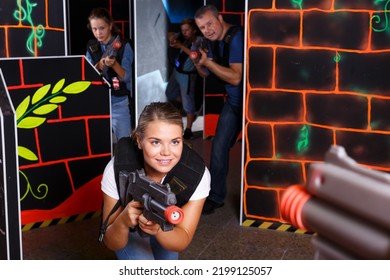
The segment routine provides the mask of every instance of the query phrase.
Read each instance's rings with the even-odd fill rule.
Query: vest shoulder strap
[[[184,205],[190,198],[195,191],[202,178],[205,171],[205,164],[202,158],[191,148],[186,144],[184,144],[181,158],[179,162],[167,175],[163,183],[169,183],[172,191],[176,194],[177,200],[177,205],[180,206]]]
[[[135,141],[129,137],[124,137],[119,140],[115,148],[114,155],[114,170],[115,178],[118,190],[119,192],[119,171],[125,171],[132,172],[139,169],[143,168],[143,157],[142,153],[138,148]]]
[[[224,40],[224,41],[226,44],[230,44],[231,40],[238,31],[242,30],[242,27],[238,25],[235,25],[231,26],[225,35]]]
[[[102,53],[101,48],[99,42],[95,39],[90,39],[87,43],[87,50],[91,56],[95,63],[101,59]]]
[[[224,37],[223,42],[223,46],[222,55],[219,47],[219,43],[220,42],[216,41],[211,42],[213,58],[214,61],[219,64],[225,67],[229,67],[230,46],[231,41],[233,37],[234,37],[236,33],[242,30],[242,27],[238,25],[234,25],[229,28]],[[213,74],[214,77],[218,80],[224,84],[226,84],[226,82],[219,78],[215,75]]]

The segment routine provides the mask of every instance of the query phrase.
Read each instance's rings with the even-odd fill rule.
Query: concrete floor
[[[255,260],[312,260],[314,256],[314,250],[311,243],[311,235],[267,229],[262,229],[255,227],[240,226],[241,156],[241,142],[237,142],[231,150],[228,197],[223,208],[218,208],[213,215],[202,216],[195,236],[189,247],[179,255],[181,260],[236,260],[240,259]],[[27,231],[22,233],[23,251],[23,259],[30,260],[95,260],[116,259],[115,254],[97,241],[100,219],[94,218],[86,220]],[[194,139],[189,141],[195,150],[201,154],[208,164],[212,140],[204,140],[200,132],[196,132]]]

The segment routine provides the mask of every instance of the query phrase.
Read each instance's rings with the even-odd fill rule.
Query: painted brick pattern
[[[65,55],[64,17],[63,1],[50,1],[40,0],[34,0],[33,2],[27,1],[2,1],[0,12],[0,57],[30,57],[54,55]]]
[[[64,5],[62,0],[47,1],[43,0],[31,1],[7,1],[2,4],[0,11],[0,65],[15,108],[28,96],[32,97],[39,88],[48,84],[52,86],[64,77],[66,85],[76,81],[92,81],[90,87],[82,94],[67,96],[67,100],[60,105],[58,109],[48,114],[46,122],[35,129],[18,129],[18,145],[27,148],[39,158],[35,160],[27,160],[19,156],[19,168],[22,224],[28,229],[36,226],[43,226],[38,222],[45,221],[44,225],[56,224],[60,218],[72,217],[79,214],[88,218],[88,213],[101,211],[101,198],[100,181],[105,165],[111,157],[110,116],[108,89],[101,86],[100,77],[82,57],[66,57],[66,47],[64,21]],[[123,34],[129,34],[129,2],[122,0],[107,0],[105,5],[111,12]],[[57,57],[49,59],[33,59],[42,56]],[[27,59],[13,59],[22,57]]]
[[[99,74],[85,61],[83,56],[77,57],[61,57],[21,59],[0,59],[0,68],[8,70],[3,74],[15,109],[25,100],[31,100],[25,114],[18,116],[17,122],[30,117],[44,117],[45,121],[37,127],[17,129],[18,146],[30,150],[37,158],[31,158],[22,157],[19,150],[19,177],[22,225],[84,213],[100,211],[102,199],[100,188],[100,181],[105,166],[111,157],[111,139],[109,93],[107,88],[102,86]],[[63,78],[65,86],[58,88],[59,98],[65,98],[56,109],[48,113],[38,114],[38,109],[50,104],[47,98],[54,94],[54,87]],[[88,88],[77,94],[65,94],[60,92],[67,86],[78,81],[86,81],[91,83]],[[50,86],[48,92],[39,99],[36,93],[46,85]],[[33,105],[40,105],[36,109]]]
[[[390,53],[390,39],[388,34],[386,3],[375,1],[322,0],[312,1],[297,1],[248,1],[247,82],[245,120],[244,208],[245,217],[253,219],[282,222],[279,206],[281,194],[291,184],[305,184],[307,169],[310,163],[323,160],[324,155],[332,144],[344,146],[348,154],[363,166],[386,172],[390,171],[389,90],[390,84],[388,80]]]

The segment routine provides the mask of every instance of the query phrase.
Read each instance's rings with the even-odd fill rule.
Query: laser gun
[[[173,230],[174,225],[178,224],[184,219],[184,211],[176,205],[177,201],[176,196],[171,190],[169,184],[160,184],[155,182],[147,177],[143,169],[132,172],[121,171],[119,174],[120,194],[121,202],[123,206],[127,205],[131,200],[142,202],[144,207],[143,214],[148,220],[158,223],[163,231],[168,231]],[[142,237],[149,236],[138,227],[135,228]]]
[[[314,233],[311,241],[315,250],[315,259],[390,259],[390,174],[366,168],[357,164],[354,160],[347,155],[344,148],[340,146],[332,146],[325,155],[325,161],[320,163],[312,163],[309,167],[306,185],[293,185],[287,188],[282,195],[281,202],[281,213],[283,218],[295,227]]]
[[[205,50],[206,52],[206,43],[204,38],[202,37],[198,37],[192,45],[191,47],[191,51],[189,55],[192,60],[196,63],[200,60],[201,56],[199,49]]]
[[[116,37],[111,44],[108,45],[102,57],[107,57],[112,58],[117,57],[118,53],[118,51],[121,47],[122,45],[119,34]]]

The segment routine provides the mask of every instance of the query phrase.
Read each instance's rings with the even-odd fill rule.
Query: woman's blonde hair
[[[132,133],[131,138],[136,139],[137,134],[140,139],[143,139],[145,131],[149,123],[157,120],[166,122],[170,124],[174,124],[179,126],[183,129],[183,120],[180,112],[175,106],[168,102],[153,102],[146,106],[143,110],[139,118],[138,124]]]

